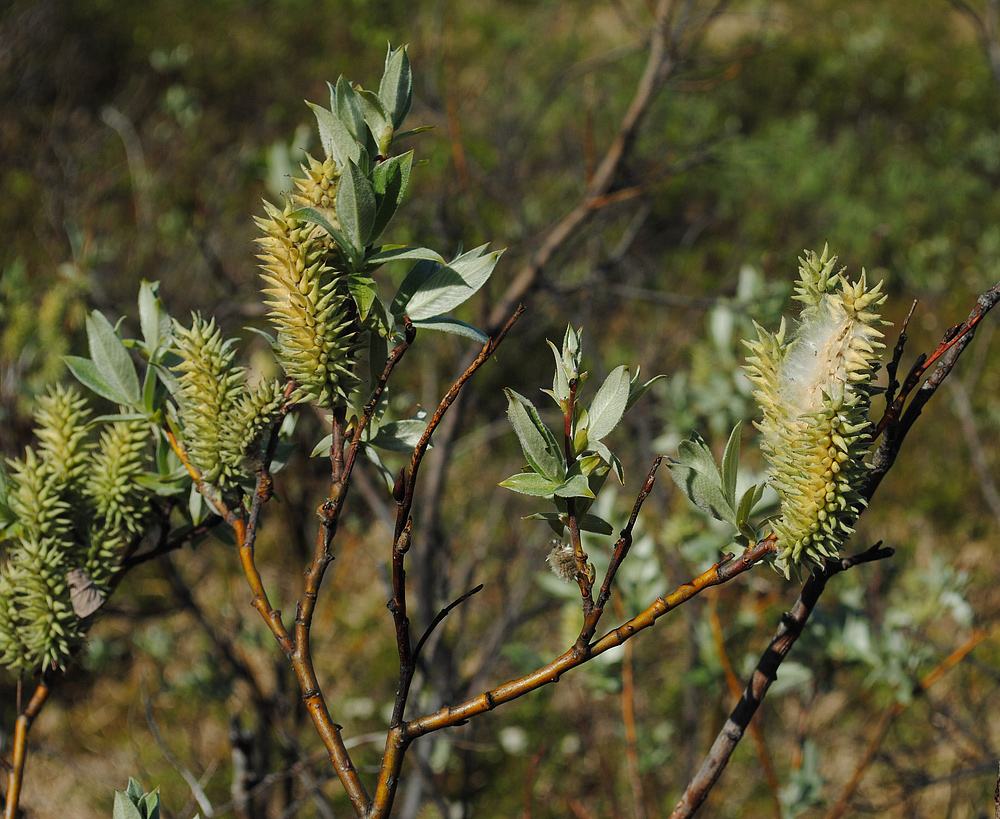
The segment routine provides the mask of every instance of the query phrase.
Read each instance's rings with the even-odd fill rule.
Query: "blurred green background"
[[[889,347],[915,298],[904,368],[970,312],[977,295],[1000,279],[1000,77],[991,73],[987,5],[961,8],[944,0],[800,2],[677,3],[673,19],[706,26],[695,40],[678,28],[677,64],[650,108],[614,186],[619,193],[561,248],[526,299],[529,312],[468,392],[438,514],[428,524],[437,548],[414,551],[426,611],[482,581],[488,588],[452,617],[432,650],[412,716],[521,674],[565,649],[578,609],[545,573],[546,533],[518,518],[534,509],[496,487],[521,458],[504,419],[503,385],[535,398],[552,376],[544,340],[580,324],[594,380],[621,362],[671,376],[614,442],[631,478],[617,500],[627,510],[655,451],[669,453],[694,428],[717,446],[754,409],[738,367],[753,318],[771,327],[784,307],[801,250],[829,246],[852,271],[886,281]],[[446,254],[485,242],[508,249],[491,283],[464,317],[479,323],[555,222],[576,204],[618,128],[644,65],[651,13],[645,2],[375,1],[13,0],[0,15],[0,454],[14,457],[30,441],[32,399],[52,380],[67,377],[60,355],[84,352],[83,318],[95,308],[134,325],[139,281],[155,279],[173,316],[199,309],[236,334],[260,317],[252,216],[280,196],[304,149],[321,153],[304,99],[323,102],[339,74],[370,87],[380,75],[387,42],[408,44],[416,78],[411,126],[434,125],[416,144],[421,165],[388,241],[422,243]],[[750,737],[740,746],[705,815],[825,817],[864,753],[873,725],[895,701],[906,704],[864,775],[848,816],[975,817],[989,814],[1000,747],[997,563],[1000,370],[992,317],[916,427],[849,550],[884,539],[897,556],[837,578],[758,717],[779,785],[769,785]],[[219,808],[229,801],[232,718],[272,736],[255,816],[344,816],[350,811],[310,730],[272,640],[258,624],[230,549],[208,541],[130,575],[94,634],[86,667],[62,683],[34,730],[24,805],[28,816],[104,816],[130,774],[163,787],[166,815],[188,818],[197,810],[184,779],[151,734],[142,700],[147,698],[169,749]],[[764,568],[680,610],[618,655],[471,724],[418,742],[396,805],[400,816],[656,816],[670,809],[732,706],[722,669],[728,660],[743,680],[798,590]],[[383,731],[396,682],[395,653],[381,572],[388,557],[384,495],[372,477],[357,492],[315,631],[330,708],[350,737]],[[726,543],[662,477],[645,511],[644,536],[623,582],[622,614],[642,607],[714,561]],[[262,546],[266,575],[290,612],[326,467],[302,457],[281,477]],[[399,401],[435,406],[468,346],[448,338],[424,340],[408,361]],[[914,685],[970,636],[973,625],[991,636],[921,698]],[[0,690],[0,726],[9,734],[15,712],[12,680]],[[381,738],[359,745],[357,763],[367,777],[380,752]],[[306,453],[320,436],[319,420],[306,418],[296,432]],[[221,643],[235,650],[252,675],[219,661]],[[746,461],[760,469],[748,428]]]

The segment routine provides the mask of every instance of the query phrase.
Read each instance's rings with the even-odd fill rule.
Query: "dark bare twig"
[[[662,461],[662,456],[657,456],[637,497],[628,521],[614,547],[605,578],[600,589],[596,603],[589,613],[585,612],[585,619],[577,645],[587,645],[594,634],[611,593],[611,589],[616,573],[627,556],[632,544],[632,532],[641,508],[652,489],[657,471]]]
[[[980,296],[965,322],[952,328],[947,332],[935,351],[912,372],[878,426],[882,438],[873,456],[867,484],[863,493],[869,501],[896,458],[904,438],[921,413],[924,406],[951,371],[961,354],[974,337],[978,324],[1000,300],[1000,282]],[[924,374],[937,361],[937,365],[906,405],[909,395]]]
[[[724,769],[777,674],[778,668],[793,646],[831,577],[856,565],[890,557],[894,551],[890,548],[883,548],[880,541],[865,552],[852,557],[827,561],[825,568],[814,570],[806,581],[792,610],[784,614],[775,635],[760,660],[741,698],[724,725],[699,770],[688,784],[670,819],[681,819],[692,816],[704,801]]]
[[[443,609],[439,613],[425,631],[417,643],[413,651],[413,662],[417,663],[422,648],[424,644],[434,630],[445,618],[453,609],[472,596],[480,592],[484,587],[483,583],[478,585],[466,592]]]

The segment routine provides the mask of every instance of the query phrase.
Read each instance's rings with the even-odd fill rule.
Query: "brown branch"
[[[50,693],[51,683],[43,673],[42,679],[38,684],[32,697],[24,711],[16,719],[12,750],[11,770],[8,779],[4,816],[4,819],[16,819],[22,789],[27,746],[27,738],[30,727],[44,705]]]
[[[452,610],[469,598],[483,590],[484,584],[479,584],[468,591],[441,610],[424,632],[413,651],[413,660],[415,664],[418,659],[422,648],[426,641],[434,630],[445,618]]]
[[[662,461],[662,456],[657,456],[637,497],[628,521],[613,549],[609,565],[596,602],[589,613],[585,613],[585,621],[576,645],[581,647],[589,643],[595,632],[611,594],[611,589],[616,573],[627,556],[632,544],[632,532],[641,508],[652,489],[657,471]]]
[[[681,819],[692,816],[704,801],[720,776],[777,674],[778,668],[793,646],[831,577],[855,565],[889,557],[893,554],[892,548],[883,548],[879,542],[867,551],[853,557],[827,561],[825,568],[814,570],[806,581],[792,610],[784,614],[775,635],[760,660],[739,702],[733,710],[712,746],[701,767],[688,784],[670,819]]]
[[[770,537],[752,546],[739,558],[728,557],[666,597],[660,597],[644,611],[594,643],[581,649],[575,646],[552,662],[530,674],[454,706],[448,706],[435,713],[390,727],[377,788],[369,809],[364,814],[365,819],[383,819],[389,815],[405,751],[413,740],[427,733],[464,723],[470,718],[559,680],[562,674],[623,643],[639,632],[651,626],[661,617],[709,587],[725,583],[748,570],[774,551],[774,537]]]
[[[523,305],[518,305],[499,332],[484,345],[476,358],[457,380],[442,399],[412,453],[409,470],[402,471],[393,492],[397,502],[397,512],[392,551],[392,597],[388,604],[394,623],[399,661],[399,681],[379,777],[374,796],[367,804],[364,817],[387,817],[391,811],[403,758],[412,738],[407,735],[403,718],[415,667],[414,653],[411,647],[410,624],[407,615],[405,579],[405,556],[411,545],[412,509],[415,496],[416,478],[431,437],[469,379],[495,352],[524,310]]]
[[[460,724],[472,717],[520,697],[545,685],[557,682],[564,673],[622,644],[639,632],[651,626],[661,617],[710,587],[722,584],[743,573],[774,551],[774,538],[770,537],[750,547],[741,557],[725,559],[665,597],[660,597],[641,613],[582,649],[576,645],[552,662],[517,680],[512,681],[455,706],[447,706],[439,711],[408,723],[405,734],[411,739],[442,728]]]

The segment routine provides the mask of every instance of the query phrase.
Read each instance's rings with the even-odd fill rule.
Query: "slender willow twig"
[[[437,712],[390,728],[378,789],[375,794],[368,819],[386,817],[391,807],[391,800],[406,748],[417,737],[444,728],[460,724],[477,715],[559,680],[564,673],[623,643],[653,624],[660,618],[707,588],[725,583],[748,570],[774,551],[773,535],[753,545],[739,558],[728,557],[665,597],[660,597],[643,612],[582,649],[576,645],[552,662],[521,678],[507,683],[457,705],[446,707]]]
[[[632,544],[632,532],[642,506],[652,489],[657,471],[662,461],[662,456],[657,456],[637,497],[628,521],[613,549],[611,559],[595,605],[586,616],[577,644],[581,647],[589,643],[595,632],[611,594],[611,588],[617,571],[628,554]]]
[[[760,660],[741,698],[727,720],[698,771],[688,784],[670,819],[684,819],[693,815],[705,800],[724,769],[777,674],[778,668],[802,632],[806,622],[831,577],[855,565],[888,557],[893,554],[892,548],[884,548],[879,543],[862,554],[835,561],[829,560],[824,568],[814,570],[806,581],[792,610],[784,614],[775,635]]]
[[[12,758],[5,803],[4,819],[16,819],[22,786],[27,746],[27,738],[30,727],[46,702],[52,685],[44,673],[42,679],[38,684],[32,697],[27,706],[16,720],[12,751]]]
[[[388,604],[394,623],[399,661],[399,680],[381,769],[375,795],[365,815],[373,817],[388,817],[394,798],[403,757],[411,739],[405,736],[403,718],[415,667],[406,602],[405,571],[405,556],[411,545],[410,536],[417,474],[433,434],[469,379],[495,352],[513,325],[524,311],[523,305],[518,305],[501,330],[483,346],[478,356],[453,385],[442,399],[412,453],[409,471],[403,471],[393,493],[397,501],[397,512],[392,551],[392,585],[393,595]]]

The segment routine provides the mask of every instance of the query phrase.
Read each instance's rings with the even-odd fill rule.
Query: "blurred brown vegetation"
[[[729,375],[742,356],[735,332],[726,350],[719,322],[771,321],[790,287],[798,253],[828,243],[850,270],[885,280],[896,327],[917,298],[908,351],[928,350],[1000,276],[1000,92],[969,16],[943,0],[804,3],[732,2],[654,100],[612,200],[544,270],[514,337],[468,390],[430,540],[414,551],[421,618],[480,581],[487,589],[454,613],[429,647],[417,699],[422,713],[520,674],[562,651],[576,620],[544,578],[545,533],[518,518],[532,509],[496,487],[521,458],[504,419],[503,385],[531,395],[551,378],[547,339],[581,323],[595,379],[626,360],[669,375],[668,388],[641,404],[616,444],[632,479],[620,495],[625,509],[652,457],[695,428],[718,445],[747,407]],[[478,2],[157,0],[15,1],[0,13],[0,454],[18,455],[30,438],[30,403],[46,382],[67,376],[58,356],[84,350],[83,316],[94,307],[133,323],[139,281],[156,279],[173,316],[198,308],[237,333],[261,314],[252,242],[261,196],[275,200],[303,147],[319,153],[305,99],[324,102],[338,74],[367,84],[379,76],[386,41],[409,44],[417,82],[412,124],[437,126],[418,143],[419,168],[391,240],[451,250],[485,243],[510,248],[468,319],[479,321],[550,225],[576,202],[619,123],[641,70],[650,14],[643,3]],[[824,817],[863,756],[874,726],[896,701],[906,704],[871,759],[848,816],[975,817],[990,814],[1000,748],[997,554],[1000,367],[992,319],[916,428],[849,548],[858,552],[878,538],[897,549],[895,558],[839,576],[758,718],[789,816]],[[131,574],[94,630],[85,667],[62,682],[33,731],[24,807],[27,816],[109,816],[112,792],[133,776],[163,789],[166,815],[187,818],[197,810],[188,786],[147,724],[145,700],[176,763],[192,773],[217,809],[230,801],[232,720],[270,740],[263,773],[272,775],[253,816],[330,816],[350,810],[295,695],[295,685],[254,611],[231,549],[210,540]],[[761,570],[695,601],[631,644],[630,653],[415,746],[396,805],[398,816],[656,816],[669,810],[732,706],[724,665],[743,680],[797,590],[770,571]],[[386,601],[387,506],[373,473],[359,479],[315,625],[317,666],[334,716],[359,743],[355,759],[363,773],[377,762],[398,672]],[[689,579],[725,547],[662,478],[643,518],[649,547],[624,609]],[[300,456],[280,477],[261,541],[260,564],[272,588],[292,590],[309,545],[326,467]],[[778,816],[757,750],[743,743],[705,811],[711,816]],[[426,340],[410,359],[398,404],[434,406],[467,350],[458,339]],[[990,637],[925,693],[908,700],[919,680],[966,641],[974,624]],[[8,731],[15,713],[13,680],[0,687],[0,727]],[[319,419],[303,419],[295,433],[306,454],[321,436]],[[736,285],[745,266],[761,274],[754,298],[741,300]],[[633,710],[639,778],[626,761]]]

